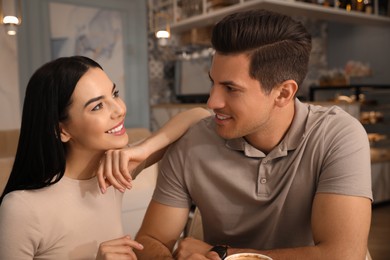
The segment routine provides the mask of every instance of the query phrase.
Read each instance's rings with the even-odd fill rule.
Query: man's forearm
[[[170,250],[163,244],[159,241],[151,237],[145,236],[141,236],[143,237],[138,237],[137,236],[136,241],[140,243],[144,246],[144,250],[135,250],[138,260],[147,260],[154,259],[169,260],[174,259]]]

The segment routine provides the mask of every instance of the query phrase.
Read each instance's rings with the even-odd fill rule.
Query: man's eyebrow
[[[226,81],[217,82],[220,84],[226,86],[235,86],[241,88],[243,87],[241,86],[235,82],[230,80],[226,80]],[[211,82],[215,82],[214,81],[211,76],[210,72],[208,72],[209,80],[210,78]]]
[[[231,80],[228,80],[219,82],[218,83],[224,86],[234,87],[239,89],[243,89],[245,88],[241,85]]]
[[[218,82],[222,85],[227,85],[238,86],[240,86],[235,83],[235,82],[227,80],[227,81]]]
[[[90,104],[104,98],[103,94],[102,96],[100,96],[93,98],[89,100],[85,103],[84,108],[88,106]],[[114,82],[112,89],[112,91],[113,93],[116,88],[116,84]]]

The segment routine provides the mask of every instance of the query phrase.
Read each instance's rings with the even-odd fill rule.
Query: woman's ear
[[[65,143],[67,142],[71,139],[71,135],[67,132],[63,124],[61,123],[59,124],[60,130],[60,137],[62,142]]]
[[[295,95],[298,89],[298,87],[297,83],[293,80],[288,80],[286,81],[285,81],[277,88],[278,94],[275,100],[277,106],[282,107],[288,104],[292,100],[294,100]]]

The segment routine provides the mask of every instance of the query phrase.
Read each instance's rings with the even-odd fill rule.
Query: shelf
[[[390,98],[390,85],[363,84],[361,85],[337,86],[310,86],[310,99],[317,102],[320,100],[329,98],[331,96],[335,97],[336,96],[343,91],[350,90],[349,95],[353,95],[358,99],[361,93],[364,95],[364,99],[355,103],[359,104],[359,118],[367,133],[384,135],[388,138],[380,142],[376,142],[376,146],[386,146],[390,148],[390,106],[389,102]]]
[[[216,10],[191,17],[172,23],[171,28],[172,33],[178,33],[187,31],[193,28],[197,28],[212,25],[226,15],[243,10],[248,10],[256,8],[261,8],[293,16],[301,16],[317,20],[329,21],[362,25],[385,26],[390,26],[390,17],[382,16],[374,14],[367,14],[355,11],[347,11],[343,9],[339,9],[334,7],[328,7],[302,2],[297,2],[293,0],[253,0],[249,1],[240,1],[239,3]]]
[[[367,112],[375,110],[376,111],[380,111],[385,110],[390,111],[390,104],[362,104],[361,107],[361,111],[363,112]]]
[[[390,89],[390,85],[366,84],[356,84],[358,85],[354,85],[332,86],[315,86],[313,85],[309,87],[309,100],[314,102],[315,98],[315,92],[320,91],[334,91],[336,92],[340,90],[348,90],[352,92],[353,92],[357,99],[358,101],[359,99],[359,95],[364,92],[377,91],[386,91],[386,94],[388,94]]]

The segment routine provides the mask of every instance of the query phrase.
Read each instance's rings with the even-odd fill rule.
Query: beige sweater
[[[95,259],[100,242],[122,237],[123,233],[121,219],[121,212],[122,194],[110,187],[104,195],[100,193],[96,179],[80,181],[64,177],[60,182],[49,187],[32,191],[14,191],[6,196],[0,208],[0,259],[54,259],[58,260],[65,259]]]

